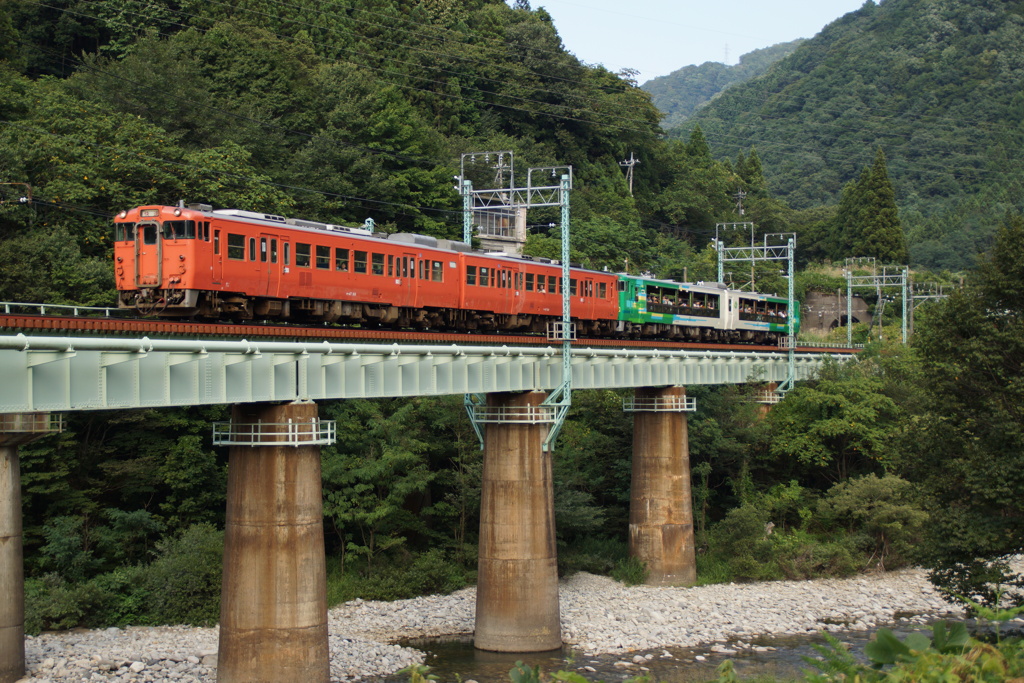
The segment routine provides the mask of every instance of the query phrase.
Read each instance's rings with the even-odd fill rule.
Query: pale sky
[[[545,8],[551,16],[567,50],[585,63],[602,65],[614,72],[627,67],[639,70],[638,83],[667,74],[684,66],[711,61],[735,65],[742,54],[778,43],[812,37],[830,22],[863,6],[864,0],[639,0],[531,0],[532,9]]]

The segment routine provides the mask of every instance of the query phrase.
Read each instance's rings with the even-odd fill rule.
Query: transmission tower
[[[472,218],[474,211],[501,209],[517,211],[540,207],[560,207],[561,214],[562,319],[558,322],[549,324],[547,335],[548,340],[562,343],[562,382],[541,404],[541,419],[552,423],[542,448],[551,450],[571,405],[571,353],[575,332],[571,317],[571,304],[569,212],[569,201],[572,184],[572,166],[532,167],[528,169],[526,187],[520,187],[515,184],[513,152],[499,152],[468,153],[461,156],[463,175],[459,178],[464,210],[464,241],[469,245],[472,234]],[[489,415],[482,395],[468,394],[464,402],[472,424],[483,447],[482,424],[507,420],[522,422],[522,415]],[[484,189],[473,189],[472,179],[466,176],[478,157],[495,172],[493,176],[496,187]]]
[[[866,287],[875,288],[879,304],[879,332],[881,340],[882,323],[881,314],[884,310],[883,288],[899,287],[901,291],[902,307],[902,344],[907,342],[909,271],[906,266],[882,266],[880,271],[875,257],[854,257],[846,259],[844,273],[847,283],[847,331],[848,345],[852,345],[852,289]],[[853,274],[854,265],[866,265],[870,267],[871,274],[858,276]]]
[[[784,393],[792,389],[795,379],[795,334],[794,325],[796,306],[794,290],[796,233],[780,233],[764,234],[761,246],[753,243],[754,223],[724,223],[716,225],[715,247],[718,253],[718,278],[721,283],[724,279],[724,264],[728,262],[751,262],[751,291],[753,291],[753,278],[754,264],[759,261],[786,261],[787,267],[785,277],[787,281],[788,298],[787,335],[779,344],[788,350],[788,371],[786,380],[778,386],[777,392]],[[749,228],[751,232],[751,245],[740,247],[725,247],[723,242],[718,239],[718,228],[737,228]]]

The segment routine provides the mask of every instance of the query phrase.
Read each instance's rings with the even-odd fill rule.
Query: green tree
[[[816,381],[798,387],[768,413],[768,421],[772,428],[771,453],[780,458],[793,459],[828,480],[840,482],[857,473],[892,468],[895,456],[891,441],[899,433],[901,412],[897,403],[884,392],[885,384],[879,364],[868,356],[825,368]]]
[[[947,593],[981,597],[991,604],[997,586],[1024,586],[1024,577],[1007,569],[1005,557],[1024,551],[1024,217],[1010,214],[1000,230],[990,256],[968,280],[966,286],[939,304],[916,334],[924,371],[924,385],[931,399],[916,439],[908,476],[919,484],[930,502],[932,520],[923,549],[923,561],[931,570],[931,579]],[[1019,593],[1012,600],[1023,602]]]
[[[894,191],[888,176],[885,153],[879,147],[872,165],[864,169],[857,180],[846,185],[843,189],[835,220],[832,256],[836,259],[847,257],[874,257],[884,263],[902,264],[907,262],[908,255],[906,242],[899,218]]]
[[[436,475],[429,470],[426,454],[429,449],[427,438],[415,412],[416,401],[392,399],[388,400],[354,400],[337,403],[338,445],[323,450],[324,513],[332,522],[341,545],[343,566],[348,552],[363,557],[369,573],[381,553],[403,546],[412,534],[423,534],[424,522],[414,509]]]

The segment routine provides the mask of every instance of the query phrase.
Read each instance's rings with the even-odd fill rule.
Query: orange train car
[[[209,205],[141,206],[115,216],[115,275],[119,306],[162,317],[313,322],[437,329],[544,332],[548,322],[562,319],[561,268],[557,263],[478,252],[459,242],[412,234],[374,234],[367,230],[237,210],[213,210]],[[619,305],[615,274],[573,268],[571,274],[571,312],[580,334],[611,334],[616,330]]]

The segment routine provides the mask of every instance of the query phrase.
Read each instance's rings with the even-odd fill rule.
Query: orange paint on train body
[[[562,319],[561,267],[555,263],[474,252],[462,243],[409,234],[373,234],[365,230],[235,210],[213,211],[203,204],[188,207],[144,206],[125,211],[115,217],[115,274],[120,306],[164,317],[185,317],[316,321],[426,328],[544,331],[548,322]],[[612,333],[619,315],[615,274],[572,269],[571,315],[583,333]]]

